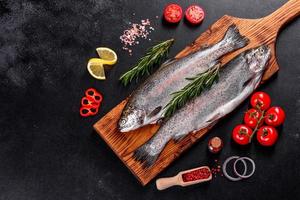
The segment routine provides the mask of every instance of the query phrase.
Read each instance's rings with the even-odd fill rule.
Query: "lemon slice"
[[[105,74],[104,68],[103,65],[103,60],[98,58],[92,58],[88,61],[87,68],[88,70],[91,75],[95,78],[100,80],[104,80],[106,79]]]
[[[96,49],[97,52],[99,56],[102,60],[102,63],[108,65],[114,65],[117,61],[117,54],[111,49],[104,47],[100,47]]]

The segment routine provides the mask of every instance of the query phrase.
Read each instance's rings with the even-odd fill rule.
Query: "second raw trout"
[[[188,102],[185,106],[180,109],[168,120],[163,123],[156,134],[147,142],[135,151],[134,156],[136,159],[143,162],[145,166],[151,166],[156,160],[170,139],[177,141],[186,136],[191,132],[195,132],[213,125],[220,119],[232,111],[252,93],[257,88],[266,69],[271,52],[267,46],[261,46],[242,53],[220,69],[219,81],[213,85],[210,89],[205,90],[201,95]]]

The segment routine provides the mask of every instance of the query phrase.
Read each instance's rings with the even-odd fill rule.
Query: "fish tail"
[[[241,35],[236,25],[234,24],[232,24],[228,29],[224,37],[223,42],[224,40],[227,44],[229,42],[231,47],[235,50],[241,48],[245,46],[249,43],[249,39],[244,36]]]
[[[148,145],[147,143],[143,145],[136,150],[134,152],[134,156],[133,154],[134,159],[142,163],[142,166],[145,168],[147,168],[153,165],[157,159],[159,155],[159,154],[154,155],[150,155],[148,151],[147,150],[147,145]]]

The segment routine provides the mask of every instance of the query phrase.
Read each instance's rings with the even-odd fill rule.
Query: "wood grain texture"
[[[105,141],[122,161],[141,183],[142,185],[146,185],[150,181],[158,174],[175,160],[184,151],[190,147],[206,133],[208,132],[208,129],[202,130],[195,133],[191,133],[183,139],[177,143],[170,141],[166,146],[154,165],[150,168],[144,169],[141,164],[132,158],[133,151],[143,144],[153,136],[159,127],[158,125],[150,125],[128,133],[120,133],[117,129],[117,123],[123,109],[127,101],[128,100],[124,100],[96,123],[94,124],[94,128],[97,132]],[[279,67],[276,61],[275,44],[278,32],[282,26],[296,17],[300,14],[300,0],[290,0],[280,8],[268,16],[258,19],[243,19],[225,15],[217,21],[206,31],[197,38],[192,44],[188,46],[176,55],[176,58],[181,58],[193,52],[198,50],[203,46],[213,44],[220,40],[223,36],[227,29],[232,24],[236,24],[239,29],[240,33],[250,39],[249,45],[239,50],[224,56],[221,60],[223,65],[229,61],[234,57],[247,49],[259,46],[259,45],[266,44],[270,46],[272,51],[272,56],[269,62],[269,67],[263,77],[263,82],[267,80],[279,70]]]

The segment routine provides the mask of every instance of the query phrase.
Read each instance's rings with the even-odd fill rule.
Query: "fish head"
[[[120,132],[126,132],[137,129],[138,128],[142,126],[144,121],[145,116],[145,112],[141,109],[136,108],[129,106],[123,110],[123,111],[120,119],[118,123],[118,128]]]
[[[269,59],[271,55],[271,51],[269,47],[265,45],[263,45],[256,48],[250,50],[246,55],[247,62],[249,65],[249,69],[255,74],[262,74],[265,70],[267,68],[267,64]]]
[[[267,67],[268,62],[271,55],[271,51],[269,47],[265,45],[264,45],[248,50],[245,54],[245,58],[247,63],[246,68],[248,81],[247,79],[243,85],[244,86],[252,86],[256,88],[259,84],[264,73]]]

